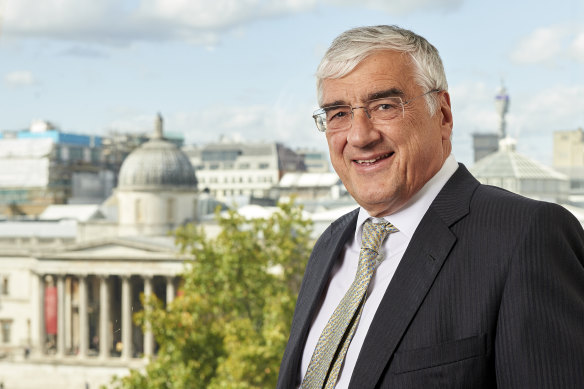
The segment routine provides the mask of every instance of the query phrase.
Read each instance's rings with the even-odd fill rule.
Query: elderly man
[[[421,36],[393,25],[352,29],[340,35],[329,48],[317,71],[319,109],[313,114],[318,129],[326,135],[333,167],[360,208],[336,220],[318,239],[306,269],[280,371],[278,388],[584,388],[584,233],[578,221],[560,206],[527,199],[495,187],[482,185],[451,155],[452,112],[444,69],[437,50]]]

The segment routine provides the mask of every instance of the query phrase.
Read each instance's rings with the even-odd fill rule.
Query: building
[[[116,179],[115,183],[117,186],[117,177],[122,164],[129,154],[144,143],[150,140],[151,136],[147,132],[135,133],[121,133],[116,131],[112,131],[102,138],[102,150],[104,166],[115,174]],[[183,147],[184,141],[183,135],[165,133],[165,140],[174,144],[179,148]]]
[[[584,132],[582,128],[572,130],[554,131],[553,146],[553,165],[554,169],[567,175],[570,181],[570,202],[580,206],[584,206]]]
[[[302,149],[296,149],[296,153],[303,158],[307,173],[326,173],[331,171],[328,152],[321,151],[312,149],[300,148]]]
[[[101,137],[64,133],[47,121],[34,121],[29,129],[11,132],[5,131],[0,138],[0,213],[7,215],[38,215],[50,204],[65,204],[71,199],[77,199],[77,202],[99,202],[107,198],[113,188],[113,175],[105,169],[101,168]]]
[[[472,133],[473,140],[474,162],[476,162],[489,155],[498,151],[499,147],[499,135],[495,133]]]
[[[194,170],[185,154],[174,143],[164,139],[162,118],[158,116],[152,137],[131,153],[121,166],[119,185],[109,199],[100,205],[65,205],[48,207],[38,219],[0,220],[0,379],[7,387],[32,388],[43,387],[49,382],[52,387],[77,388],[90,381],[92,385],[107,384],[113,374],[126,375],[129,368],[139,368],[145,365],[145,358],[156,354],[156,345],[150,330],[144,331],[133,323],[132,314],[142,308],[140,295],[155,295],[166,305],[176,297],[186,258],[179,254],[169,230],[197,218],[197,181]]]
[[[294,195],[300,202],[308,200],[334,200],[339,199],[342,195],[347,193],[345,188],[337,174],[333,172],[316,173],[302,172],[300,173],[286,173],[277,185],[278,192],[280,200],[285,200]]]
[[[275,199],[277,195],[272,191],[285,173],[292,172],[307,171],[303,158],[290,149],[283,145],[275,142],[249,143],[222,141],[224,142],[211,143],[201,147],[193,146],[185,147],[183,150],[188,156],[195,169],[201,191],[206,191],[219,200],[229,203],[239,198],[266,198]]]
[[[568,202],[569,186],[569,181],[567,176],[516,152],[515,147],[515,141],[508,137],[500,141],[499,151],[485,157],[474,164],[469,170],[481,183],[496,186],[531,198],[559,203],[564,203]]]

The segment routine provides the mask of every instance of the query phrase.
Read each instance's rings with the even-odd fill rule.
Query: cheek
[[[331,160],[337,160],[342,159],[343,155],[344,145],[346,142],[346,134],[343,139],[343,134],[338,133],[331,135],[327,134],[327,141],[329,149],[329,152]]]

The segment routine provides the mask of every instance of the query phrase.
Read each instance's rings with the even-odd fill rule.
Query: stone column
[[[64,275],[58,274],[60,275],[56,275],[57,279],[57,356],[64,357],[65,347],[65,294]]]
[[[173,276],[167,276],[166,279],[166,300],[167,306],[173,301],[175,297],[175,293],[174,278]]]
[[[109,357],[110,343],[111,339],[109,331],[109,320],[110,322],[109,313],[109,291],[108,278],[105,274],[99,277],[100,283],[100,291],[99,314],[99,356],[103,359]]]
[[[130,276],[122,276],[122,345],[123,345],[121,358],[126,359],[130,359],[133,353],[132,346],[132,318],[131,293]]]
[[[65,289],[64,314],[65,320],[64,327],[65,335],[64,333],[65,341],[65,346],[66,350],[72,350],[73,346],[72,312],[72,277],[65,277]]]
[[[79,347],[78,358],[84,358],[88,355],[89,334],[88,309],[87,276],[85,275],[80,275],[79,278],[79,334]]]
[[[153,355],[154,342],[153,335],[150,322],[147,322],[145,327],[144,336],[144,353],[145,357],[149,357]],[[152,294],[152,276],[144,276],[144,294],[146,301],[150,298]],[[144,309],[148,309],[147,305]]]
[[[45,282],[43,274],[37,274],[38,290],[38,347],[37,351],[39,355],[45,355],[45,342],[46,338],[45,321]]]

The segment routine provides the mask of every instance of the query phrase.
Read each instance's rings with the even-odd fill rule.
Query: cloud
[[[296,104],[284,106],[272,105],[256,105],[229,107],[221,106],[213,106],[194,112],[170,114],[168,119],[169,131],[183,132],[187,143],[203,144],[216,141],[222,136],[230,138],[244,139],[248,141],[277,141],[293,146],[307,146],[314,145],[326,147],[326,141],[316,129],[310,114],[313,110],[313,106],[302,106]]]
[[[517,103],[516,126],[524,133],[551,132],[557,130],[564,130],[575,129],[582,126],[584,122],[584,85],[556,85],[556,86],[546,89],[540,91],[521,103]]]
[[[584,31],[579,34],[576,37],[572,43],[570,48],[570,52],[573,57],[579,62],[584,64]]]
[[[89,0],[52,0],[39,2],[35,0],[4,1],[3,33],[7,35],[28,36],[46,36],[54,38],[63,38],[78,39],[80,32],[82,37],[87,35],[92,31],[100,29],[105,36],[112,27],[116,28],[114,23],[108,23],[116,10],[114,6],[116,4],[114,0],[93,1]]]
[[[103,52],[103,51],[84,46],[76,45],[65,50],[61,53],[66,56],[71,56],[85,58],[106,58],[109,56]]]
[[[356,4],[347,0],[220,0],[209,1],[197,0],[67,0],[20,0],[4,2],[3,35],[15,37],[31,37],[95,43],[106,45],[121,45],[139,41],[179,40],[202,45],[216,45],[222,33],[239,28],[255,21],[315,10],[319,5],[343,6]],[[425,9],[451,9],[460,5],[463,0],[399,0],[390,2],[379,0],[364,0],[358,6],[390,13],[405,13]]]
[[[519,64],[554,64],[555,62],[569,58],[575,59],[584,63],[584,32],[581,28],[567,25],[558,25],[546,27],[538,28],[520,41],[511,55],[511,60]]]
[[[326,140],[323,134],[318,132],[311,117],[312,106],[296,104],[284,106],[275,104],[268,105],[208,106],[195,111],[185,112],[162,112],[164,123],[164,131],[168,134],[182,134],[185,138],[185,144],[196,144],[200,145],[218,141],[221,137],[231,139],[252,142],[271,142],[276,141],[292,147],[308,147],[326,150]],[[105,134],[112,131],[149,134],[153,132],[154,126],[155,114],[145,114],[127,107],[119,107],[114,110],[118,118],[110,123],[100,133]]]
[[[36,84],[37,82],[33,74],[29,71],[23,70],[18,70],[20,71],[15,71],[8,73],[4,76],[4,82],[10,86],[16,87],[29,86]]]
[[[383,0],[362,0],[358,3],[360,7],[368,8],[385,12],[389,14],[397,14],[401,15],[424,10],[441,10],[448,11],[456,9],[462,5],[463,0],[395,0],[391,1]],[[354,0],[324,0],[323,3],[333,5],[342,5],[353,6],[356,4]]]

